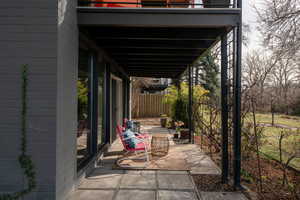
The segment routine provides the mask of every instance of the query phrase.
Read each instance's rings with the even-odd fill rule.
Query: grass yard
[[[274,117],[274,123],[277,124],[289,126],[292,128],[300,128],[300,117],[294,116],[285,115],[279,114],[275,114]],[[266,123],[271,124],[272,122],[272,117],[271,113],[267,114],[257,114],[256,117],[258,122],[261,123]]]
[[[282,125],[287,128],[274,127],[266,126],[271,124],[272,120],[271,114],[257,114],[257,123],[262,124],[267,124],[264,128],[264,132],[263,143],[261,147],[261,152],[274,159],[279,160],[279,140],[280,132],[283,131],[286,135],[282,141],[283,150],[284,150],[283,156],[283,160],[286,161],[288,157],[293,153],[291,152],[297,152],[297,157],[289,165],[299,170],[300,170],[300,117],[291,116],[283,115],[275,115],[275,119],[274,122],[275,126],[278,125]],[[288,129],[288,127],[292,129]],[[296,129],[299,128],[299,130]]]

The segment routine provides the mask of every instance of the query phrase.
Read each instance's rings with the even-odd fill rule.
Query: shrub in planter
[[[203,4],[204,8],[229,8],[230,4],[230,0],[203,0]]]
[[[175,104],[173,106],[173,114],[172,118],[176,121],[182,121],[185,125],[185,127],[188,123],[188,115],[187,111],[188,107],[188,102],[186,101],[182,98],[178,98],[175,102]]]
[[[160,122],[161,123],[161,127],[166,128],[164,127],[168,127],[167,126],[168,119],[166,115],[161,115]]]

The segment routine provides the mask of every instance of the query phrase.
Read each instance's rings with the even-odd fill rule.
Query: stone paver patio
[[[137,170],[120,171],[103,169],[100,167],[94,170],[79,186],[78,190],[71,199],[78,200],[151,200],[157,200],[155,199],[164,200],[198,200],[192,179],[188,172],[181,171]]]
[[[170,170],[137,170],[113,169],[114,163],[119,156],[113,152],[122,152],[122,147],[117,140],[111,147],[105,157],[101,161],[98,166],[94,168],[92,172],[86,177],[84,179],[78,187],[78,189],[68,200],[224,200],[246,200],[243,194],[236,192],[206,192],[198,191],[193,181],[192,174],[219,174],[220,171],[210,158],[203,153],[197,146],[190,144],[182,145],[181,151],[187,152],[187,163],[191,166],[189,170],[184,171]],[[148,133],[152,134],[156,132],[169,134],[168,130],[157,127],[145,127]]]

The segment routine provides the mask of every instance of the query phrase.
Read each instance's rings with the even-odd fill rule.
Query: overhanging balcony
[[[204,53],[220,40],[220,37],[231,30],[240,23],[240,18],[241,10],[237,8],[175,8],[165,7],[161,8],[129,7],[98,7],[94,6],[82,6],[78,7],[78,22],[80,31],[92,38],[98,46],[105,50],[112,59],[125,70],[129,76],[160,77],[176,78],[185,70],[187,66],[192,64]]]

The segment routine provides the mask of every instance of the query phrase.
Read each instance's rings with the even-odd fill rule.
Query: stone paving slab
[[[113,200],[114,194],[115,194],[115,190],[79,190],[74,193],[74,195],[68,200]]]
[[[172,175],[170,174],[177,175],[188,175],[188,172],[186,171],[170,171],[164,170],[161,170],[157,171],[157,173],[158,175],[163,174],[167,174]]]
[[[218,168],[213,168],[205,167],[201,168],[195,167],[196,168],[191,168],[190,173],[193,175],[206,174],[215,175],[219,175],[221,174],[220,170],[216,169]]]
[[[125,174],[122,179],[121,181],[120,188],[127,188],[144,189],[155,189],[156,187],[156,185],[155,174]]]
[[[177,189],[190,190],[194,190],[194,186],[189,175],[183,175],[165,174],[158,174],[157,176],[158,184],[158,188],[161,189]]]
[[[158,193],[158,200],[197,200],[197,198],[194,192],[182,191],[177,191],[163,190],[159,190]]]
[[[99,167],[101,168],[97,168],[90,173],[86,178],[87,179],[95,180],[98,179],[102,179],[108,177],[117,176],[121,174],[124,174],[124,170],[114,170],[106,168],[105,168]]]
[[[145,175],[155,175],[156,171],[152,170],[126,170],[125,173],[128,174]]]
[[[155,190],[119,190],[115,199],[113,200],[155,200],[156,193]]]
[[[200,193],[201,197],[201,200],[247,200],[247,199],[242,193],[236,192],[202,192]]]
[[[80,189],[116,189],[119,185],[121,179],[123,175],[124,174],[114,174],[110,175],[103,175],[103,177],[99,176],[98,177],[97,179],[85,179],[79,186]]]

